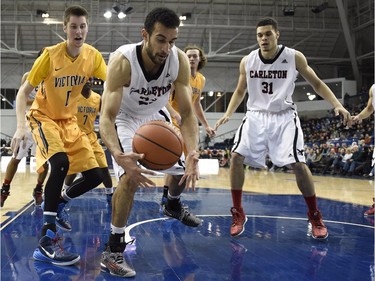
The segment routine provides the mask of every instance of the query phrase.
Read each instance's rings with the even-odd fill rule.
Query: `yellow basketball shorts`
[[[107,168],[108,166],[108,165],[104,151],[101,145],[99,144],[96,133],[94,132],[92,132],[86,135],[88,136],[93,151],[95,155],[96,160],[100,168]]]
[[[68,175],[78,173],[98,167],[93,150],[87,135],[80,130],[78,126],[76,117],[62,120],[53,120],[47,116],[37,111],[31,110],[28,114],[28,120],[31,131],[37,147],[36,152],[36,168],[38,173],[43,172],[43,164],[51,158],[54,154],[61,152],[65,152],[67,155],[70,163],[69,168]]]

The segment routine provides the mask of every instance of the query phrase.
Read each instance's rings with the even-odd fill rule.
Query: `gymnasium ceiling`
[[[255,24],[260,17],[271,16],[278,20],[281,32],[279,43],[295,48],[303,52],[311,63],[317,64],[350,67],[356,77],[361,69],[374,64],[374,0],[282,0],[163,0],[159,1],[147,0],[101,1],[97,0],[89,1],[37,0],[1,0],[1,58],[6,61],[13,60],[34,59],[37,53],[42,47],[55,44],[65,39],[65,35],[62,29],[62,17],[64,9],[71,4],[80,4],[88,10],[91,16],[87,41],[101,51],[106,56],[122,44],[141,41],[140,31],[146,14],[153,8],[159,6],[166,6],[174,10],[179,14],[190,13],[191,17],[181,25],[177,46],[182,48],[189,43],[197,44],[204,48],[211,62],[239,62],[242,57],[257,47],[255,33]],[[121,20],[115,15],[109,21],[103,17],[104,12],[112,7],[116,3],[132,12]],[[327,9],[319,13],[313,13],[311,10],[324,2],[328,3]],[[37,10],[47,10],[51,17],[45,20],[37,14]],[[294,10],[294,16],[284,16],[283,8]]]

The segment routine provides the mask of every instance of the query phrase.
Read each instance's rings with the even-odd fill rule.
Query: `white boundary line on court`
[[[168,217],[164,217],[162,218],[158,218],[141,221],[134,223],[126,227],[125,232],[125,241],[130,241],[126,238],[132,239],[130,237],[130,231],[134,228],[140,225],[152,222],[163,220],[167,220],[171,219],[172,220],[173,219]],[[286,217],[278,216],[253,215],[247,215],[248,218],[261,218],[276,219],[297,220],[307,221],[307,218]],[[375,226],[366,225],[354,223],[345,222],[328,220],[324,220],[324,222],[330,222],[328,223],[347,225],[358,227],[363,227],[368,228],[375,229]],[[231,217],[231,215],[195,215],[198,217]]]
[[[34,204],[35,203],[31,202],[30,203],[26,205],[19,211],[13,211],[17,213],[13,218],[10,218],[8,222],[2,226],[1,225],[0,231],[1,231],[11,223],[17,218],[25,212],[28,208]]]
[[[164,217],[162,218],[156,218],[138,222],[130,225],[126,227],[125,233],[126,237],[130,236],[130,230],[135,227],[146,223],[153,222],[161,220],[164,220],[173,219],[168,217]],[[286,217],[276,216],[254,215],[247,215],[248,218],[262,218],[277,219],[298,220],[303,220],[307,221],[307,218]],[[362,227],[375,229],[375,226],[366,225],[360,224],[355,223],[343,222],[328,220],[324,220],[324,222],[327,222],[337,224],[349,225],[358,227]],[[24,213],[32,204],[33,206],[33,202],[32,202],[27,205],[4,225],[0,228],[0,232],[18,217]],[[228,217],[232,215],[230,215],[195,215],[198,217]]]

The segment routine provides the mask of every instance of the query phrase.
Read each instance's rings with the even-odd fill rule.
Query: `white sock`
[[[67,194],[67,189],[63,189],[61,193],[61,197],[66,201],[69,201],[73,198],[70,198]]]
[[[107,187],[109,188],[105,187],[105,193],[108,194],[113,194],[114,190],[114,187]]]
[[[70,185],[66,185],[64,182],[62,190],[66,190],[69,189]]]
[[[123,234],[125,231],[126,226],[122,227],[117,227],[112,224],[111,225],[111,233],[114,234]]]
[[[180,197],[180,195],[176,196],[172,196],[168,191],[168,199],[175,200],[179,199]]]

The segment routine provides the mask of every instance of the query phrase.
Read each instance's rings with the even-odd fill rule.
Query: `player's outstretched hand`
[[[23,147],[25,150],[27,141],[26,133],[26,129],[20,128],[18,129],[17,129],[12,139],[11,144],[11,149],[16,157],[21,143],[23,140]]]
[[[218,127],[222,125],[223,124],[227,123],[229,121],[229,117],[225,115],[219,119],[216,123],[214,129],[215,133],[217,131]]]
[[[355,116],[352,116],[352,124],[360,124],[362,123],[362,119],[359,114]]]
[[[352,121],[351,114],[341,105],[334,108],[335,116],[337,116],[341,114],[343,117],[343,123],[349,127],[353,126],[352,125]]]
[[[127,153],[120,153],[115,156],[116,161],[126,172],[129,177],[137,186],[144,187],[155,187],[156,185],[155,183],[145,176],[142,174],[155,175],[155,172],[146,169],[140,168],[140,167],[137,163],[137,161],[143,158],[145,154],[138,154],[133,152],[129,152]]]
[[[206,132],[209,136],[210,138],[215,137],[216,133],[215,129],[214,129],[209,126],[205,128]]]
[[[185,172],[178,185],[182,185],[185,181],[186,185],[186,190],[187,190],[191,187],[193,191],[195,191],[196,181],[199,180],[199,169],[198,165],[199,159],[199,153],[195,151],[191,152],[190,152],[186,158],[186,163]]]

